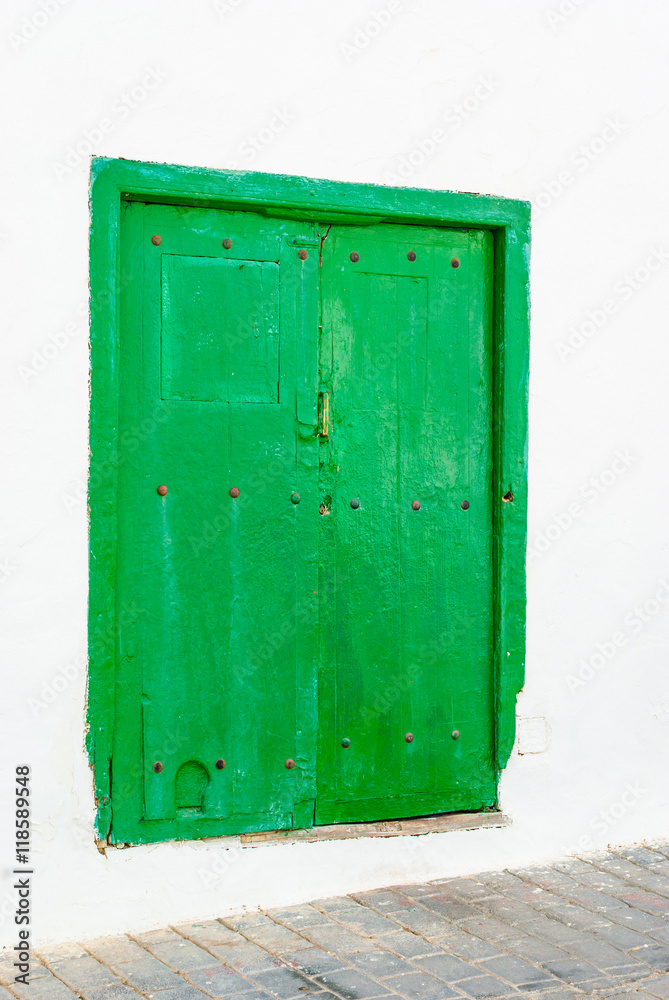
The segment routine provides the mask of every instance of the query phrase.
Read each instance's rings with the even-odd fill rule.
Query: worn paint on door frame
[[[120,325],[119,302],[124,276],[118,266],[121,202],[132,201],[255,211],[305,221],[317,218],[359,226],[388,222],[418,225],[489,229],[494,239],[493,340],[493,471],[495,718],[495,761],[498,771],[506,765],[515,737],[515,698],[522,685],[524,665],[527,422],[529,314],[528,279],[529,233],[529,203],[474,195],[350,184],[294,177],[186,168],[95,158],[92,167],[91,284],[91,466],[89,488],[91,519],[90,567],[88,748],[95,774],[98,836],[105,838],[112,822],[110,772],[115,705],[117,615],[132,615],[132,608],[118,609],[115,600],[118,478],[124,452],[134,444],[120,440],[118,423]]]

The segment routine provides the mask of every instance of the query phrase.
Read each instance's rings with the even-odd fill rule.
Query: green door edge
[[[115,706],[115,651],[117,628],[115,598],[118,460],[121,448],[139,447],[137,439],[120,442],[118,412],[120,365],[120,221],[122,200],[243,209],[297,219],[362,224],[386,222],[485,228],[494,235],[493,308],[493,451],[495,742],[497,772],[506,766],[514,743],[516,698],[524,683],[526,588],[527,439],[528,435],[530,202],[468,193],[351,183],[263,173],[219,170],[93,157],[91,171],[90,200],[90,357],[91,369],[90,464],[88,490],[90,526],[88,636],[89,663],[86,746],[94,775],[97,837],[105,841],[112,819],[111,770]]]

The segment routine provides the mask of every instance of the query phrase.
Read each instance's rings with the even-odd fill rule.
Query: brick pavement
[[[538,1000],[576,1000],[579,996],[618,1000],[669,1000],[669,841],[566,860],[554,864],[382,888],[293,906],[186,924],[145,933],[37,949],[29,986],[14,983],[13,955],[0,953],[0,1000],[138,1000],[138,996],[155,1000],[293,1000],[307,996],[325,1000],[360,1000],[397,996],[410,1000],[482,1000],[530,995]]]

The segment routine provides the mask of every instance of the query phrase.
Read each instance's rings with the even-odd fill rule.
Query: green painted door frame
[[[498,772],[506,765],[515,737],[515,701],[524,676],[526,500],[527,492],[527,399],[529,328],[529,203],[469,194],[353,184],[276,175],[210,170],[94,158],[91,185],[91,459],[89,489],[91,526],[90,555],[88,749],[95,776],[98,836],[103,840],[112,828],[112,796],[129,793],[115,776],[112,789],[112,760],[117,707],[117,685],[122,682],[125,659],[134,655],[119,642],[131,629],[142,609],[117,599],[119,513],[118,493],[144,437],[154,435],[150,414],[143,414],[138,433],[127,434],[120,419],[122,299],[138,278],[121,267],[121,216],[131,203],[249,212],[293,222],[293,228],[312,231],[314,219],[351,229],[364,244],[365,230],[381,223],[480,232],[490,242],[493,257],[492,460],[494,711],[494,764]],[[274,280],[273,265],[267,265],[264,277],[250,270],[247,282]],[[154,834],[132,836],[133,842],[167,839],[165,829]],[[171,378],[169,365],[179,365],[173,371],[185,371],[180,354],[163,370],[163,378]],[[312,267],[320,251],[315,233],[309,245]],[[214,835],[228,831],[211,820],[205,831]],[[189,385],[185,382],[170,392],[189,394]],[[294,825],[306,825],[306,814],[294,817]],[[260,384],[258,402],[271,390]],[[201,836],[196,825],[184,836]],[[226,281],[225,261],[217,269]],[[174,272],[175,289],[179,287],[180,273]]]

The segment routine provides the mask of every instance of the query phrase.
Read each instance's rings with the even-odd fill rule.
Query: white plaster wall
[[[4,107],[0,260],[2,323],[2,498],[0,568],[3,620],[0,943],[13,944],[11,777],[16,763],[31,763],[34,813],[34,933],[38,942],[115,932],[406,880],[531,862],[568,851],[667,835],[669,585],[668,329],[669,295],[667,60],[669,9],[662,0],[427,0],[190,0],[13,0],[3,5],[1,34]],[[501,783],[501,803],[515,821],[507,830],[227,851],[211,841],[98,852],[94,846],[91,778],[83,749],[87,580],[87,523],[83,492],[87,463],[88,359],[86,326],[88,145],[96,154],[215,167],[238,166],[319,177],[493,193],[534,200],[528,638],[527,682],[520,706],[522,749],[536,751],[513,756]],[[434,153],[409,170],[406,158],[440,128]],[[275,134],[255,153],[248,139],[273,125]],[[567,354],[558,348],[580,329],[582,343]]]

